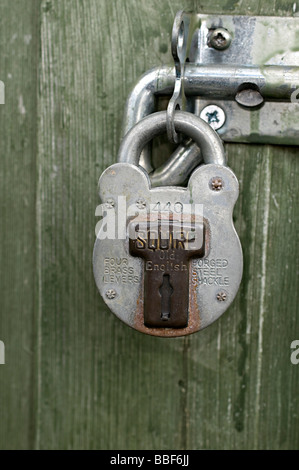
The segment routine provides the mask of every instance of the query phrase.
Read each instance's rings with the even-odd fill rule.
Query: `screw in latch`
[[[210,184],[210,188],[214,191],[219,191],[223,189],[223,182],[222,178],[218,177],[215,177],[211,179]]]
[[[225,114],[223,110],[223,109],[216,105],[209,105],[205,107],[204,107],[200,113],[200,118],[204,120],[206,122],[215,130],[219,129],[224,125],[226,118]]]
[[[116,296],[116,291],[113,289],[108,289],[105,294],[108,299],[111,300],[115,298]]]
[[[229,31],[224,28],[217,28],[215,29],[210,31],[207,42],[208,46],[218,50],[223,50],[227,49],[230,45],[232,39],[230,34]]]

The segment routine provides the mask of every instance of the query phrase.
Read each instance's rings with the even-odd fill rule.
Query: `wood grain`
[[[221,319],[193,337],[168,340],[144,336],[120,323],[109,311],[100,298],[93,279],[91,261],[96,220],[94,213],[98,202],[97,181],[103,169],[115,161],[120,142],[123,110],[129,91],[143,72],[154,66],[171,62],[170,35],[175,12],[183,8],[205,13],[292,15],[293,3],[285,0],[264,2],[235,0],[220,1],[100,0],[73,1],[43,0],[38,14],[33,19],[34,1],[18,23],[6,5],[4,12],[18,32],[30,26],[34,30],[40,14],[40,33],[35,29],[30,62],[24,58],[25,45],[17,44],[14,61],[8,58],[3,67],[8,72],[8,64],[14,67],[16,89],[22,85],[31,98],[25,104],[27,121],[13,105],[0,108],[10,114],[4,121],[2,148],[1,201],[4,216],[5,242],[0,245],[4,269],[1,274],[3,339],[9,346],[14,363],[1,370],[5,407],[1,407],[0,448],[18,447],[44,449],[286,449],[299,448],[298,404],[299,368],[290,363],[290,342],[298,337],[298,291],[296,265],[298,214],[296,210],[298,163],[295,148],[251,145],[227,145],[229,163],[240,180],[241,194],[235,210],[235,221],[244,249],[244,276],[237,299]],[[9,45],[10,32],[6,25],[0,33]],[[22,234],[15,249],[14,228]],[[36,62],[36,44],[40,44],[40,63]],[[28,205],[20,208],[16,201],[26,199]],[[13,54],[13,46],[8,45],[7,54]],[[15,210],[13,221],[9,204]],[[28,361],[23,345],[28,346]]]
[[[34,294],[36,245],[35,244],[36,159],[37,137],[37,78],[39,35],[39,3],[35,1],[27,2],[27,6],[20,0],[14,2],[2,1],[0,7],[0,78],[5,84],[5,104],[0,106],[0,151],[1,155],[0,178],[1,235],[0,252],[1,267],[0,274],[0,338],[5,344],[6,365],[0,366],[0,447],[25,449],[32,446],[34,441],[34,406],[33,397],[34,389],[33,376],[35,368],[35,319],[34,312],[35,298]]]

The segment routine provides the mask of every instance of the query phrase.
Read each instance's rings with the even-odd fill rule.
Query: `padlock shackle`
[[[191,113],[180,111],[176,111],[174,117],[174,122],[176,131],[185,135],[193,139],[200,148],[203,161],[207,164],[217,164],[226,166],[226,159],[222,142],[218,134],[205,121]],[[166,132],[166,111],[162,111],[151,114],[140,121],[126,134],[119,149],[118,162],[125,163],[130,163],[138,166],[140,157],[143,147],[155,137]]]

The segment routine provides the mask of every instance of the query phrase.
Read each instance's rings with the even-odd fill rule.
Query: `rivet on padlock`
[[[233,172],[227,167],[222,142],[214,130],[197,116],[184,112],[176,112],[174,118],[176,130],[192,138],[200,147],[204,163],[195,170],[189,179],[187,188],[166,186],[151,188],[150,176],[138,165],[140,154],[145,144],[154,137],[166,131],[166,111],[150,115],[135,125],[124,138],[119,153],[119,163],[110,166],[100,178],[100,196],[103,202],[112,199],[116,203],[106,211],[114,213],[112,220],[118,219],[118,224],[113,233],[121,236],[111,240],[105,233],[107,229],[104,218],[95,243],[93,262],[95,279],[101,295],[115,315],[131,327],[148,334],[167,337],[182,336],[203,329],[218,318],[229,307],[237,292],[242,274],[242,253],[241,246],[232,222],[232,211],[238,196],[238,182]],[[197,214],[196,205],[201,208],[203,213]]]

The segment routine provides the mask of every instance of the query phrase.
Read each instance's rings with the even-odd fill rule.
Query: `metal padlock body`
[[[125,223],[123,238],[106,239],[102,236],[105,226],[101,226],[95,245],[93,258],[94,274],[97,286],[104,300],[115,315],[129,326],[147,334],[164,337],[171,337],[187,335],[203,329],[219,318],[232,302],[238,290],[242,275],[243,261],[241,245],[233,224],[232,213],[239,194],[239,186],[238,181],[232,170],[222,164],[205,164],[197,168],[190,177],[187,188],[175,187],[165,187],[151,188],[150,178],[146,171],[134,164],[126,163],[117,163],[104,170],[99,182],[101,201],[113,201],[113,209],[117,214],[119,196],[125,199],[127,217]],[[148,208],[159,206],[162,216],[165,209],[165,218],[169,212],[175,213],[176,205],[190,205],[191,201],[203,206],[203,218],[206,228],[204,257],[192,258],[189,262],[189,287],[188,320],[187,326],[183,328],[146,327],[144,319],[144,282],[145,264],[144,259],[130,255],[128,227],[132,220],[132,207],[136,209],[135,214],[148,213]],[[177,121],[185,124],[188,120],[201,128],[203,140],[197,139],[197,143],[207,143],[205,150],[205,160],[209,160],[211,151],[209,139],[213,142],[215,153],[223,153],[223,147],[220,139],[209,126],[197,117],[178,112]],[[148,132],[148,124],[155,120],[155,116],[151,115],[147,120],[144,135]],[[138,141],[134,153],[134,159],[139,154],[142,147]],[[134,142],[139,139],[140,129],[136,133],[132,132]],[[221,181],[221,188],[213,187],[213,183]],[[125,151],[120,151],[121,156],[126,153],[126,145],[122,145]],[[156,112],[156,120],[160,127],[160,118]],[[140,210],[140,200],[145,207]],[[141,122],[139,128],[143,129]],[[130,137],[126,140],[132,141]]]
[[[242,275],[243,262],[241,245],[233,224],[232,215],[239,191],[238,181],[232,170],[225,166],[214,164],[203,165],[196,169],[191,176],[187,188],[171,187],[151,188],[148,174],[141,168],[128,163],[117,163],[106,169],[99,180],[100,196],[103,202],[112,199],[116,202],[114,208],[117,213],[117,204],[118,196],[126,196],[127,207],[132,207],[140,199],[144,200],[147,207],[157,204],[161,207],[174,208],[176,203],[187,204],[193,201],[203,205],[203,217],[209,227],[204,258],[195,258],[189,261],[189,315],[187,328],[150,328],[144,325],[144,260],[130,256],[128,234],[125,239],[110,240],[97,238],[94,249],[93,262],[96,284],[104,300],[114,314],[129,326],[147,334],[164,337],[173,337],[187,335],[203,329],[219,318],[232,302],[238,290]],[[212,189],[211,182],[216,178],[222,180],[222,188],[219,192]],[[110,291],[116,295],[110,296]]]

